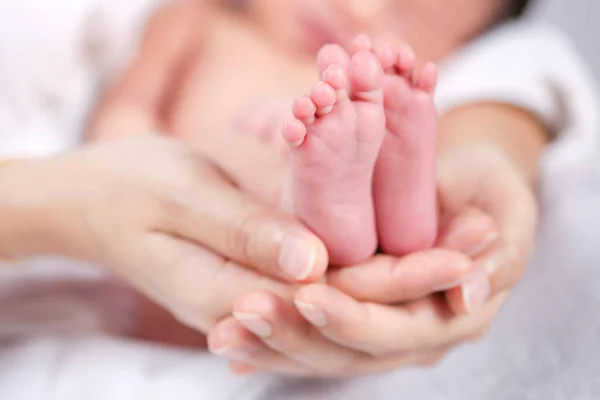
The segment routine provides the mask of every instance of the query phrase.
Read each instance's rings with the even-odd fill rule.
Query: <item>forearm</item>
[[[64,242],[61,229],[57,229],[64,220],[66,210],[65,205],[56,194],[60,184],[64,186],[63,191],[67,189],[69,183],[59,179],[55,179],[52,162],[44,160],[37,160],[23,161],[16,160],[3,165],[0,171],[0,257],[7,258],[21,258],[44,254],[58,254]]]
[[[532,115],[520,109],[508,105],[483,103],[459,108],[448,113],[441,118],[439,148],[440,152],[444,152],[460,146],[479,145],[489,145],[502,152],[531,185],[534,181],[537,173],[538,161],[548,141],[549,134],[545,126]]]

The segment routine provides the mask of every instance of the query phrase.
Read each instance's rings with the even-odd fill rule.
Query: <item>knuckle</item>
[[[254,246],[255,239],[261,236],[264,231],[265,221],[269,220],[268,212],[258,207],[252,207],[236,215],[232,221],[226,237],[226,246],[228,251],[232,254],[236,254],[242,261],[251,263],[258,260],[260,256]]]
[[[384,282],[388,283],[380,294],[386,299],[392,299],[396,301],[400,299],[410,298],[410,293],[406,293],[406,285],[404,285],[404,276],[400,272],[400,262],[395,260],[390,260],[385,268],[385,272],[386,278]]]
[[[289,335],[283,334],[277,338],[281,347],[285,353],[295,355],[306,354],[307,350],[320,340],[320,333],[316,330],[307,327],[305,330],[302,330],[300,335]]]
[[[175,221],[181,220],[185,217],[186,213],[186,209],[177,196],[169,195],[159,195],[155,197],[155,204],[152,208],[156,213],[157,217],[160,222]]]

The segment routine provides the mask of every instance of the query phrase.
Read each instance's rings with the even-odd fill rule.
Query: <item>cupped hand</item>
[[[324,284],[310,284],[299,289],[292,302],[267,291],[256,292],[243,297],[236,302],[233,315],[219,323],[208,335],[209,348],[215,353],[231,360],[234,372],[248,372],[253,370],[313,377],[347,376],[382,372],[408,366],[426,366],[436,363],[458,344],[478,339],[483,335],[503,301],[503,297],[496,298],[469,315],[458,316],[449,309],[442,295],[425,296],[433,274],[446,271],[445,282],[440,278],[437,283],[442,288],[458,278],[471,275],[475,268],[468,258],[450,250],[434,250],[400,259],[379,255],[367,263],[338,271],[346,276],[332,276],[332,285],[344,284],[344,292],[333,286]],[[356,300],[366,296],[376,297],[378,301]],[[416,296],[422,300],[403,302]],[[373,276],[387,277],[374,280]]]
[[[484,145],[455,148],[443,154],[439,161],[439,189],[444,224],[438,247],[457,251],[435,250],[398,259],[380,255],[363,265],[332,271],[328,274],[328,285],[318,284],[307,285],[297,292],[293,304],[271,293],[262,292],[249,295],[237,301],[233,316],[223,321],[210,332],[209,345],[217,353],[229,358],[236,372],[260,370],[306,376],[341,376],[385,371],[405,366],[428,365],[438,362],[449,351],[462,343],[481,338],[487,330],[509,292],[520,280],[533,245],[537,212],[534,196],[526,180],[498,150]],[[447,289],[446,297],[431,293]],[[468,263],[469,258],[459,258],[460,254],[468,255],[474,262]],[[410,299],[416,301],[393,305]]]
[[[438,186],[443,217],[446,222],[441,239],[442,245],[447,248],[461,249],[473,258],[477,265],[479,273],[459,288],[448,291],[447,296],[450,305],[456,313],[467,313],[471,310],[482,306],[487,299],[514,288],[521,279],[533,248],[538,214],[538,207],[533,191],[528,181],[509,159],[497,148],[483,144],[473,144],[446,151],[440,157],[438,165]],[[488,231],[486,234],[473,235],[478,231]]]

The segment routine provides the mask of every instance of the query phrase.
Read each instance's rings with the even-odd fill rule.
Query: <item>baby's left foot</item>
[[[382,87],[383,71],[376,57],[370,52],[357,52],[350,61],[340,48],[327,46],[321,51],[320,59],[332,60],[322,73],[323,79],[313,90],[312,95],[299,98],[294,107],[294,119],[288,122],[282,135],[292,150],[292,170],[289,190],[285,191],[293,212],[322,239],[328,250],[331,262],[335,265],[345,265],[357,263],[366,259],[375,252],[377,241],[372,195],[372,180],[374,168],[385,130]]]

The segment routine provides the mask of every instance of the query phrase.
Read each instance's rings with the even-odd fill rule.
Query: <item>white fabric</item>
[[[505,27],[474,44],[445,65],[437,102],[441,112],[472,101],[502,101],[525,107],[540,116],[560,137],[545,161],[545,211],[536,258],[521,288],[516,291],[484,343],[459,350],[434,371],[407,371],[346,381],[312,382],[274,377],[235,378],[228,375],[224,362],[204,353],[188,353],[89,335],[89,331],[111,332],[111,323],[103,324],[103,319],[115,306],[110,301],[104,309],[96,307],[89,292],[65,291],[59,298],[49,291],[39,291],[25,303],[4,289],[0,304],[0,323],[0,398],[15,400],[58,399],[146,400],[167,398],[220,400],[337,399],[538,399],[594,399],[600,397],[600,352],[597,345],[600,320],[597,310],[600,300],[596,286],[600,278],[594,251],[600,220],[600,211],[595,206],[600,198],[600,169],[593,162],[598,131],[597,106],[587,74],[563,36],[549,28],[533,26]],[[0,152],[4,155],[44,155],[67,149],[78,143],[80,127],[101,75],[121,64],[152,2],[109,0],[65,0],[64,15],[56,14],[55,1],[22,0],[0,2]],[[40,306],[51,304],[46,320],[34,320],[35,299]],[[37,269],[56,271],[56,266],[35,262]],[[89,51],[89,37],[103,52]],[[13,277],[5,272],[0,281],[6,285]],[[39,332],[34,336],[25,335],[33,329]]]
[[[600,133],[597,128],[600,124],[600,117],[594,81],[574,49],[562,33],[548,26],[525,21],[505,25],[478,40],[457,54],[443,65],[436,101],[440,114],[469,103],[485,101],[512,104],[528,110],[539,117],[559,138],[555,145],[550,148],[543,163],[544,179],[551,178],[553,182],[544,182],[544,189],[552,192],[545,197],[556,201],[570,193],[566,188],[577,184],[596,161],[600,143]]]
[[[36,156],[52,154],[72,147],[79,143],[81,128],[85,122],[88,109],[95,96],[95,92],[102,76],[115,71],[131,51],[137,40],[137,35],[131,34],[139,31],[147,13],[158,0],[51,0],[7,0],[0,3],[0,156]]]

